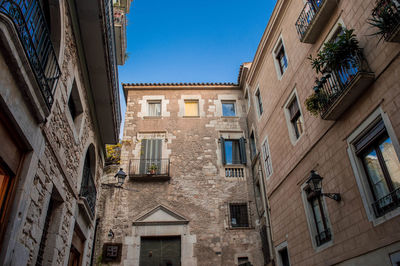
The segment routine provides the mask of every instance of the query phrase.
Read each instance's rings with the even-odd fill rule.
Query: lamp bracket
[[[341,201],[341,197],[340,193],[321,193],[321,195],[325,196],[338,202],[340,202]]]

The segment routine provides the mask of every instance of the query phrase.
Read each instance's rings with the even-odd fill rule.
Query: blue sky
[[[129,57],[125,65],[119,67],[119,83],[166,82],[236,82],[240,65],[244,62],[252,61],[259,42],[277,0],[204,0],[200,1],[186,0],[134,0],[128,17],[127,38],[127,50]],[[123,117],[126,109],[122,91],[120,89],[121,97],[121,105]]]

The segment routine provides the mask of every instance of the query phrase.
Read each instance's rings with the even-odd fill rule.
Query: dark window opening
[[[81,120],[83,116],[83,109],[78,90],[77,85],[75,80],[74,80],[69,98],[68,102],[68,106],[71,117],[74,123],[76,128],[79,128]]]
[[[283,266],[290,266],[288,251],[286,247],[278,251],[282,265]]]
[[[249,222],[248,207],[246,203],[231,203],[230,205],[229,203],[230,219],[230,224],[232,228],[245,228],[249,227]]]
[[[103,252],[102,257],[103,255],[102,262],[108,263],[106,262],[119,262],[121,261],[122,249],[122,244],[120,243],[105,243],[103,246]]]
[[[255,155],[256,157],[257,152],[254,133],[253,131],[250,136],[250,148],[251,158],[254,159]]]
[[[238,266],[252,266],[252,265],[248,257],[238,257]]]
[[[255,95],[256,95],[258,109],[259,115],[260,117],[263,112],[263,108],[262,101],[260,93],[260,90],[258,89]]]
[[[301,114],[297,100],[296,96],[290,104],[289,103],[288,109],[290,117],[290,122],[294,131],[294,133],[297,140],[303,132],[303,125],[301,117]]]
[[[92,160],[94,160],[90,154],[91,148],[94,149],[93,147],[90,147],[87,152],[85,159],[83,170],[82,182],[81,186],[80,195],[82,197],[86,200],[93,215],[95,214],[95,209],[97,192],[93,177],[94,171],[92,171]]]

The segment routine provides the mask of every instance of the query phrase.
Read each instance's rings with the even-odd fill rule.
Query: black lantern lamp
[[[118,178],[118,185],[121,186],[122,186],[127,175],[126,174],[121,167],[120,170],[119,169],[118,173],[114,176]]]
[[[114,234],[111,228],[108,233],[108,237],[110,240],[114,238]]]
[[[339,193],[322,193],[322,180],[323,178],[317,173],[313,170],[312,170],[309,178],[306,182],[309,186],[311,191],[318,195],[326,196],[327,197],[339,202],[340,200],[341,202],[341,197]]]

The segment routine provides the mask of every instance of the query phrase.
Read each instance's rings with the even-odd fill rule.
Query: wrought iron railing
[[[80,197],[85,198],[93,215],[94,215],[96,202],[97,193],[95,185],[91,171],[91,169],[87,167],[84,167],[83,173],[82,184],[80,192]]]
[[[119,92],[118,83],[118,71],[116,61],[115,33],[114,24],[114,18],[113,5],[112,0],[104,0],[105,9],[105,13],[106,31],[107,37],[108,55],[111,71],[111,81],[113,88],[113,95],[115,103],[114,106],[114,110],[116,117],[117,128],[119,129],[121,121],[120,104]]]
[[[330,71],[325,73],[321,78],[318,86],[313,89],[320,95],[321,115],[323,116],[335,102],[346,90],[356,76],[360,72],[369,71],[368,65],[363,55],[361,50],[356,55],[350,56],[346,62],[342,64],[335,70]]]
[[[400,25],[400,1],[396,0],[378,0],[372,14],[373,18],[373,22],[372,24],[378,27],[385,40],[389,40],[392,35],[399,29]]]
[[[229,178],[233,177],[238,178],[243,178],[244,176],[244,169],[242,168],[231,168],[227,167],[229,168],[225,168],[225,177],[229,177]]]
[[[131,159],[129,163],[129,176],[133,177],[138,176],[170,176],[170,160],[168,159]]]
[[[377,217],[380,217],[389,212],[399,207],[400,207],[400,187],[389,194],[379,199],[372,204],[372,206],[374,210]]]
[[[315,236],[317,246],[319,246],[331,240],[331,233],[329,228],[325,229],[327,230],[321,232]]]
[[[43,97],[48,108],[50,109],[54,101],[54,94],[57,83],[61,73],[53,46],[50,37],[50,31],[46,21],[45,17],[38,0],[0,0],[0,12],[8,16],[14,22],[18,34],[39,86]]]
[[[299,34],[300,39],[302,39],[307,31],[313,20],[315,16],[318,12],[324,1],[328,1],[326,0],[308,0],[303,8],[302,12],[301,12],[297,21],[295,25],[297,30],[298,36]]]

